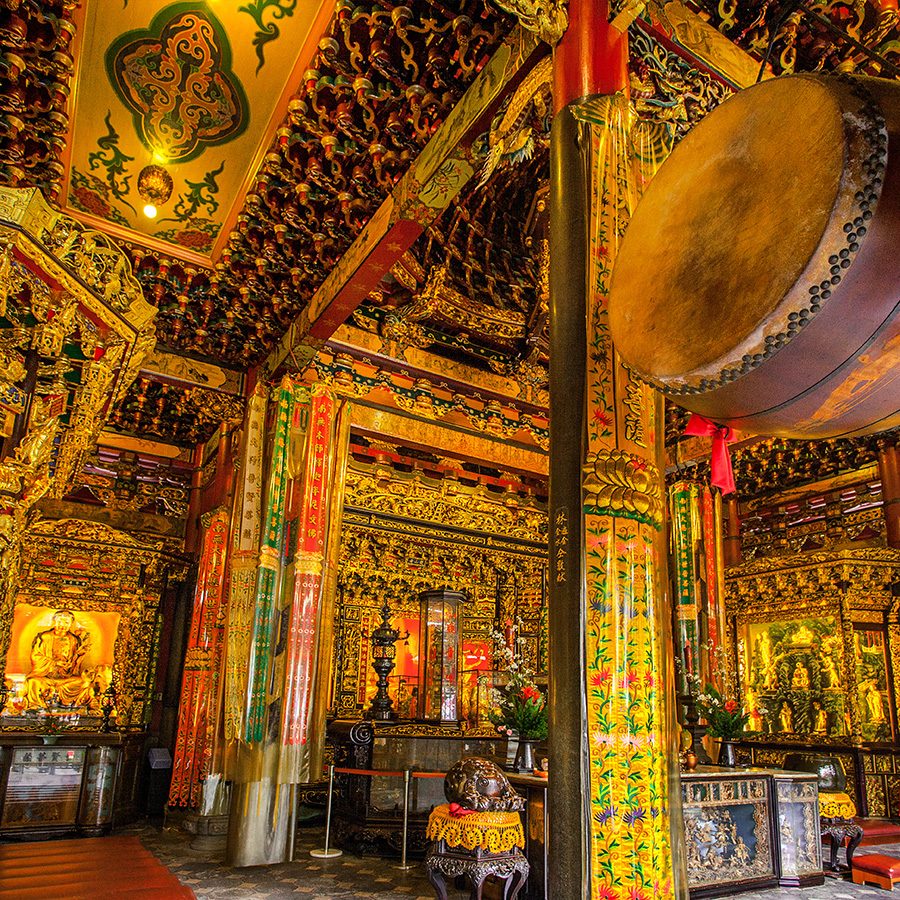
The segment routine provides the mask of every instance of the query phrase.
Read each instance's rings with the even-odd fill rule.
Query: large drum
[[[683,407],[744,431],[790,437],[831,437],[884,430],[900,424],[900,84],[880,79],[802,75],[767,81],[737,94],[708,115],[677,147],[650,184],[633,217],[618,254],[611,287],[610,320],[614,343],[628,365]]]

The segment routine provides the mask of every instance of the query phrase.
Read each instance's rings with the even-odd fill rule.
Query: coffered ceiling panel
[[[326,0],[264,0],[161,3],[150,0],[88,0],[81,11],[70,128],[61,201],[71,213],[111,232],[201,263],[215,257],[226,240],[256,170],[286,112],[289,100],[307,69],[335,6]]]

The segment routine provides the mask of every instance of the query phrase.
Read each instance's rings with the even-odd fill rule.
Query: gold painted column
[[[296,807],[294,785],[319,778],[322,767],[325,716],[329,686],[336,577],[335,572],[350,424],[341,399],[316,384],[311,388],[285,379],[279,390],[279,397],[256,592],[257,624],[268,622],[265,631],[255,628],[253,665],[247,676],[247,716],[230,713],[235,740],[228,754],[228,773],[234,782],[229,827],[227,859],[234,866],[277,864],[292,859]],[[245,728],[235,727],[245,718]]]
[[[616,355],[609,336],[607,298],[611,270],[618,244],[641,189],[667,151],[666,133],[637,125],[625,93],[626,38],[609,27],[605,2],[574,0],[569,5],[570,27],[556,51],[555,116],[551,141],[551,399],[550,752],[550,879],[557,897],[634,900],[672,897],[682,889],[681,866],[673,866],[672,840],[682,829],[676,759],[670,629],[665,594],[666,551],[663,537],[662,400],[630,375]]]

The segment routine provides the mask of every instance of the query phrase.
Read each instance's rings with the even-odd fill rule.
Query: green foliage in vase
[[[548,721],[545,697],[534,682],[534,672],[526,665],[519,647],[519,622],[512,628],[512,647],[504,635],[498,632],[493,633],[496,660],[509,674],[509,679],[504,686],[493,690],[493,707],[489,715],[490,721],[496,726],[499,733],[509,737],[516,733],[523,740],[544,740],[548,735]]]
[[[699,693],[695,699],[697,709],[702,718],[706,720],[708,727],[708,733],[712,736],[727,740],[734,740],[741,736],[750,717],[751,711],[744,711],[740,703],[734,699],[724,697],[714,686],[707,684],[703,692]]]

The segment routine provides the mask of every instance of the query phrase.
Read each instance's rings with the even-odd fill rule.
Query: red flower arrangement
[[[494,707],[488,716],[500,734],[508,736],[515,734],[525,740],[544,740],[547,735],[548,722],[545,697],[533,682],[533,673],[525,664],[518,650],[518,625],[513,628],[513,648],[507,644],[504,635],[495,632],[493,636],[497,647],[496,655],[510,675],[508,683],[504,687],[493,690]]]

